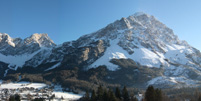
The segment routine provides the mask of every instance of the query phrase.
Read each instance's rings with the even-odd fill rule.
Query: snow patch
[[[84,95],[80,95],[67,92],[53,92],[53,95],[54,93],[56,98],[60,98],[63,97],[64,99],[75,100],[79,99]]]
[[[9,69],[6,69],[4,74],[4,78],[7,74]]]
[[[170,61],[175,63],[184,64],[185,66],[186,62],[187,64],[189,60],[187,59],[186,54],[191,52],[192,50],[187,49],[183,46],[181,46],[173,44],[174,45],[169,46],[171,45],[167,45],[167,50],[168,50],[165,55],[166,58],[170,60]]]
[[[110,40],[110,47],[107,48],[103,56],[101,57],[88,67],[91,68],[95,68],[101,65],[106,65],[109,70],[114,71],[118,69],[118,66],[113,64],[109,62],[112,59],[127,59],[129,58],[141,64],[142,65],[150,67],[160,67],[161,63],[165,63],[164,58],[165,57],[161,55],[163,54],[160,54],[161,56],[158,55],[148,49],[144,48],[143,47],[134,49],[134,54],[128,54],[128,52],[118,45],[119,40],[118,39],[118,38],[114,40]]]
[[[186,87],[195,87],[198,82],[190,79],[188,79],[184,77],[171,77],[162,76],[154,78],[153,79],[147,82],[147,86],[152,85],[165,85],[163,84],[168,85],[172,85],[181,84]],[[178,86],[181,87],[183,86]]]
[[[76,94],[75,94],[71,92],[63,92],[63,87],[62,89],[61,85],[56,85],[54,86],[54,90],[53,95],[54,93],[56,98],[60,98],[63,97],[64,99],[75,100],[80,98],[84,95]]]
[[[171,75],[171,76],[175,76],[182,75],[183,72],[184,74],[185,68],[181,66],[176,67],[171,65],[170,67],[166,68],[165,72],[164,73],[166,76]]]
[[[163,56],[159,57],[158,55],[151,51],[145,48],[140,48],[138,49],[134,49],[134,54],[128,57],[139,63],[142,65],[150,67],[160,67],[161,63],[165,63],[164,58],[163,60]]]
[[[25,63],[25,62],[29,60],[34,56],[42,50],[47,48],[41,48],[41,49],[31,54],[16,55],[14,56],[10,55],[6,56],[7,55],[0,54],[0,61],[7,63],[11,66],[9,67],[13,66],[11,67],[16,67],[14,68],[10,68],[10,69],[17,70],[18,67],[22,67]]]
[[[61,63],[60,62],[47,69],[44,71],[48,71],[53,69],[59,66]]]

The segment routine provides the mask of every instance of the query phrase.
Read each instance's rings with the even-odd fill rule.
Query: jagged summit
[[[36,33],[34,34],[29,37],[25,39],[25,44],[38,43],[40,47],[51,47],[57,45],[53,42],[54,41],[50,39],[48,35],[49,34],[40,34]]]
[[[0,33],[0,45],[1,43],[0,47],[4,46],[5,48],[5,46],[8,47],[10,46],[14,48],[16,45],[18,49],[20,47],[18,46],[26,45],[37,44],[41,47],[51,47],[57,45],[52,41],[54,40],[51,40],[49,36],[47,35],[49,34],[40,34],[36,33],[27,38],[23,39],[19,38],[13,38],[8,35],[9,34],[4,33]],[[9,46],[6,46],[7,45]]]
[[[132,15],[133,16],[144,16],[144,15],[148,17],[150,17],[152,16],[144,12],[137,12]]]
[[[15,47],[15,43],[13,43],[13,40],[8,34],[4,33],[0,33],[0,46],[5,46],[7,44],[13,47]]]
[[[164,24],[159,21],[154,17],[145,13],[136,13],[126,18],[124,17],[119,20],[117,20],[98,31],[91,34],[85,35],[79,38],[78,41],[87,39],[86,40],[83,44],[87,44],[94,40],[97,40],[104,39],[104,40],[107,39],[108,40],[118,38],[116,37],[121,36],[121,39],[125,38],[125,40],[133,40],[135,39],[152,41],[154,41],[150,43],[157,42],[159,42],[163,44],[168,44],[166,43],[173,44],[171,43],[187,44],[182,41],[179,40],[177,36],[173,33],[173,30],[169,28]],[[88,39],[92,38],[93,40],[87,40]],[[82,44],[81,42],[80,44]]]
[[[18,66],[22,67],[26,61],[30,59],[35,55],[41,51],[46,50],[46,49],[54,47],[56,44],[51,40],[47,34],[34,34],[29,37],[24,39],[18,38],[11,38],[8,34],[4,33],[0,33],[0,61],[7,63],[17,68]]]
[[[49,38],[48,34],[45,34],[41,33],[43,34],[35,33],[28,38],[30,38],[36,41],[37,41],[42,38],[44,38],[49,39]]]

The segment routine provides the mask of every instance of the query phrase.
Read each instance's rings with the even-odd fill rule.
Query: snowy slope
[[[142,66],[146,66],[151,68],[155,67],[164,69],[164,74],[161,75],[161,77],[154,78],[147,83],[147,85],[159,84],[163,84],[167,83],[172,85],[179,84],[185,84],[182,86],[192,86],[200,83],[201,82],[193,79],[198,79],[201,75],[200,69],[201,57],[200,52],[194,48],[189,45],[184,41],[179,40],[177,36],[173,32],[173,31],[166,26],[160,22],[154,17],[143,13],[137,13],[127,18],[123,18],[120,20],[118,20],[104,28],[94,33],[82,37],[78,40],[86,39],[97,40],[104,40],[109,41],[109,46],[101,57],[91,64],[88,68],[93,68],[97,67],[101,65],[106,65],[109,70],[114,71],[118,70],[119,68],[118,66],[111,63],[110,61],[113,59],[131,59]],[[192,74],[197,76],[195,78],[191,78]],[[86,41],[85,45],[89,44]]]
[[[15,56],[9,55],[5,56],[7,55],[0,54],[0,61],[4,62],[11,65],[11,66],[18,67],[22,67],[25,63],[25,62],[29,60],[35,55],[41,51],[47,49],[45,48],[41,48],[41,49],[31,54],[16,55]],[[13,69],[15,70],[18,68]]]
[[[116,70],[110,68],[112,64],[107,62],[113,59],[118,59],[125,58],[123,59],[129,58],[141,64],[142,65],[150,67],[158,67],[158,68],[162,65],[168,66],[169,65],[167,61],[164,60],[167,59],[172,62],[182,64],[190,64],[191,61],[186,57],[186,54],[192,54],[194,49],[184,42],[179,40],[173,33],[171,30],[164,25],[158,21],[152,16],[142,13],[137,13],[132,16],[129,16],[126,20],[126,18],[122,19],[126,22],[117,21],[112,24],[109,25],[105,28],[112,26],[114,30],[102,29],[99,31],[90,35],[86,36],[85,37],[97,40],[105,40],[109,40],[110,44],[110,45],[105,52],[104,56],[103,56],[93,63],[90,67],[96,67],[100,65],[104,65],[104,64],[108,66],[110,70]],[[118,27],[123,28],[123,26],[117,25],[115,24],[118,23],[126,23],[126,28],[122,29],[118,29]],[[108,35],[107,37],[105,36],[99,37],[99,35],[108,31]],[[144,20],[141,20],[141,16],[143,18],[144,16]],[[96,38],[98,37],[100,38],[98,39]],[[116,67],[114,66],[114,68],[118,68]],[[149,38],[152,37],[154,38]]]
[[[5,71],[4,76],[5,77],[8,71],[11,70],[17,70],[18,67],[23,67],[26,63],[28,61],[32,59],[37,55],[40,54],[41,57],[48,57],[51,51],[51,50],[55,45],[53,41],[49,38],[47,34],[38,34],[36,33],[27,38],[23,39],[17,38],[11,38],[8,34],[2,33],[0,33],[0,61],[9,65]],[[43,59],[36,59],[37,63],[36,61],[32,66],[41,64]]]
[[[97,60],[91,65],[88,67],[96,67],[102,65],[106,65],[109,70],[116,71],[114,70],[118,69],[118,67],[111,63],[110,62],[111,59],[128,59],[128,58],[133,60],[141,64],[142,65],[144,65],[150,67],[160,67],[161,63],[165,63],[164,57],[159,57],[158,55],[147,49],[142,47],[137,49],[134,49],[135,54],[130,54],[121,47],[118,44],[118,39],[114,39],[116,40],[111,40],[110,47],[108,47],[103,56]]]

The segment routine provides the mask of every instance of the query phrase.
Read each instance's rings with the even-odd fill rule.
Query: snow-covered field
[[[32,88],[32,87],[36,89],[40,89],[46,87],[46,84],[40,83],[35,83],[23,82],[19,82],[17,83],[13,83],[1,84],[0,89],[17,89],[20,88],[18,89],[23,88],[29,87],[27,88]],[[0,83],[2,83],[1,81]]]
[[[27,98],[27,95],[30,94],[34,97],[33,98],[39,97],[48,98],[48,97],[43,95],[48,94],[48,96],[56,95],[55,96],[53,100],[56,101],[61,100],[61,98],[66,101],[70,100],[74,100],[78,99],[82,97],[82,94],[75,94],[71,92],[63,92],[61,86],[57,85],[55,86],[51,89],[50,87],[43,83],[32,83],[26,82],[10,83],[3,83],[2,79],[1,81],[0,79],[0,91],[4,92],[6,88],[7,89],[8,89],[10,93],[11,94],[5,95],[4,96],[6,97],[10,95],[17,94],[21,94],[19,95],[23,98]],[[0,100],[4,99],[0,97]],[[3,94],[5,93],[0,93]]]

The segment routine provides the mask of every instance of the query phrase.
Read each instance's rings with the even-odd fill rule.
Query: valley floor
[[[49,86],[45,84],[41,83],[34,83],[26,82],[10,83],[6,83],[1,80],[0,81],[0,97],[1,101],[3,101],[9,99],[9,97],[16,94],[20,95],[20,97],[22,101],[26,101],[37,98],[45,98],[47,100],[52,99],[50,100],[58,101],[62,100],[66,101],[70,100],[74,100],[78,99],[82,97],[82,94],[74,94],[70,92],[63,92],[61,86],[57,85],[53,85]]]

